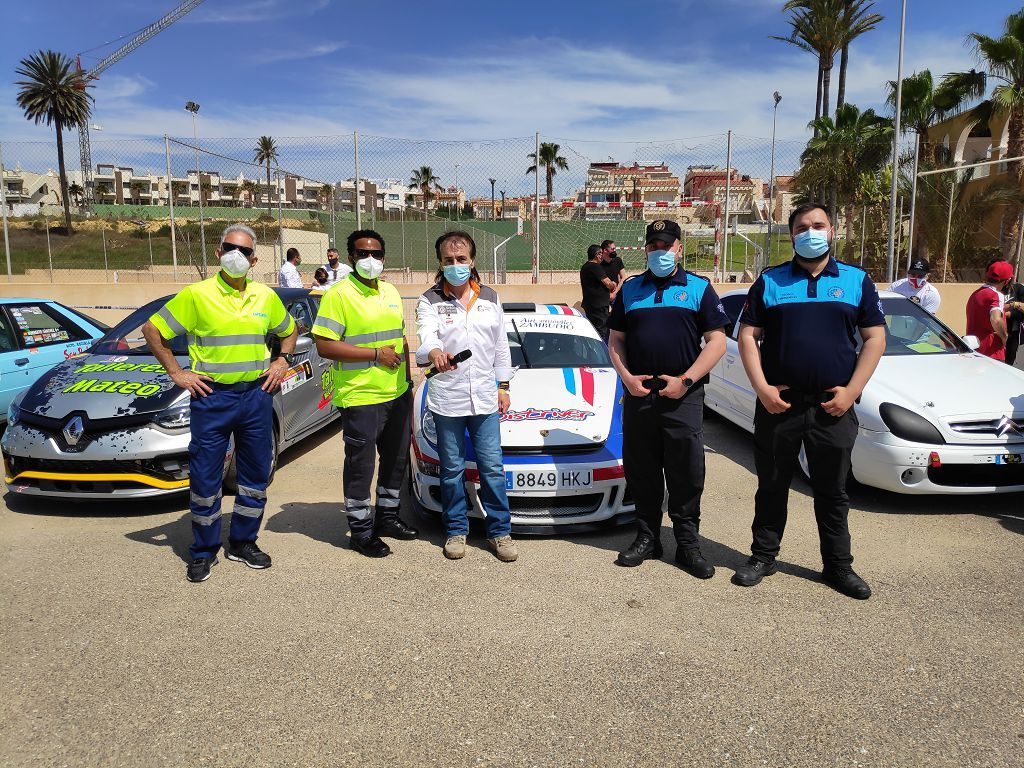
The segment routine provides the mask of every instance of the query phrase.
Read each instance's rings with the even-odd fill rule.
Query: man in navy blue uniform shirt
[[[681,229],[675,221],[652,221],[646,232],[647,271],[625,281],[616,297],[608,323],[610,356],[625,390],[623,405],[623,460],[626,479],[636,505],[637,535],[632,545],[618,556],[617,564],[630,567],[662,555],[660,535],[664,489],[668,489],[668,510],[677,542],[675,562],[697,578],[711,578],[715,568],[701,556],[698,535],[701,496],[705,477],[703,434],[703,387],[708,373],[727,350],[724,328],[728,321],[716,292],[707,280],[682,269],[678,264]]]
[[[861,600],[870,597],[871,589],[853,570],[846,487],[858,425],[854,407],[885,350],[885,322],[876,288],[867,273],[857,267],[837,262],[832,255],[835,232],[826,206],[810,202],[794,209],[788,221],[796,255],[792,262],[765,270],[750,290],[741,319],[739,346],[742,362],[758,398],[754,419],[755,464],[758,477],[750,561],[735,572],[733,583],[750,588],[774,572],[786,522],[791,479],[803,444],[808,464],[826,582],[844,594]],[[864,342],[858,354],[857,333]]]

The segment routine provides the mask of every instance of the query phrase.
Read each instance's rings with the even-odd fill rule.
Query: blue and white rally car
[[[587,319],[575,309],[560,305],[504,304],[504,308],[513,365],[519,367],[510,389],[511,409],[501,420],[501,438],[507,489],[515,533],[540,534],[581,532],[634,520],[635,508],[626,488],[622,463],[622,387],[609,359],[607,348]],[[430,380],[423,380],[416,390],[412,440],[411,483],[415,500],[427,514],[441,515],[441,500],[436,433],[431,415],[425,408],[425,395]],[[471,447],[467,441],[466,487],[470,498],[470,516],[484,517],[477,493],[479,483]]]

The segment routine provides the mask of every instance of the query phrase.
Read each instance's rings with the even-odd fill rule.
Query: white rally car
[[[863,484],[903,494],[1011,493],[1024,490],[1024,372],[974,352],[978,342],[973,336],[964,339],[908,298],[886,291],[879,294],[887,326],[887,350],[855,409],[860,426],[852,457],[852,475]],[[704,395],[707,407],[752,432],[756,398],[739,358],[737,338],[746,291],[734,291],[721,298],[731,322],[726,354],[713,370]],[[800,461],[806,475],[806,460],[802,449]]]
[[[587,319],[579,311],[562,305],[504,304],[504,308],[513,365],[519,367],[510,389],[511,409],[501,420],[501,441],[513,529],[518,533],[579,532],[633,520],[635,509],[626,489],[622,464],[621,386],[609,358],[607,348]],[[415,394],[411,468],[410,472],[414,498],[425,513],[438,515],[442,512],[436,434],[431,414],[425,408],[425,394],[431,382],[422,380]],[[477,493],[479,482],[471,447],[467,439],[466,487],[471,501],[470,516],[484,517]]]

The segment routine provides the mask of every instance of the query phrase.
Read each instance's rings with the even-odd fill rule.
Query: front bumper
[[[854,447],[852,459],[854,476],[860,483],[896,493],[916,495],[933,494],[957,495],[1014,493],[1024,491],[1024,464],[1004,463],[1000,457],[1010,454],[1024,454],[1024,443],[961,445],[925,445],[906,442],[888,432],[877,432],[861,429]],[[938,454],[938,467],[932,460],[932,453]]]
[[[628,493],[624,478],[608,480],[595,480],[586,489],[555,491],[507,491],[509,501],[513,531],[518,534],[582,533],[627,523],[635,519],[635,507]],[[437,466],[414,455],[410,466],[413,493],[418,504],[429,513],[439,516],[442,512],[440,480],[434,473]],[[467,481],[466,486],[470,501],[469,517],[484,519],[484,511],[478,493],[478,483]],[[597,468],[590,465],[542,464],[530,464],[528,469],[540,471],[580,472]],[[523,465],[505,463],[505,471],[523,470]],[[467,462],[468,475],[473,476],[476,466]]]
[[[0,443],[3,453],[6,486],[10,491],[21,495],[81,500],[94,499],[128,499],[164,496],[189,490],[188,459],[189,430],[166,431],[153,426],[142,426],[122,431],[107,432],[91,438],[81,449],[73,452],[62,449],[57,438],[34,426],[19,423],[8,429]]]

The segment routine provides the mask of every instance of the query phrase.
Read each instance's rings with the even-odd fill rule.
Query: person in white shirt
[[[322,287],[327,288],[342,280],[346,279],[353,271],[351,266],[339,260],[339,254],[337,248],[329,248],[327,251],[327,263],[323,266],[328,276],[327,283]]]
[[[919,304],[928,312],[935,315],[939,308],[941,301],[941,296],[938,290],[928,281],[930,270],[929,262],[922,258],[915,258],[910,265],[907,277],[892,283],[890,290],[907,297]]]
[[[466,431],[474,450],[480,481],[480,498],[484,507],[488,546],[501,561],[510,562],[517,558],[517,549],[510,536],[511,526],[500,439],[499,419],[509,409],[509,381],[514,374],[501,303],[494,289],[482,285],[475,266],[476,246],[469,233],[452,230],[439,237],[434,245],[439,264],[435,285],[420,296],[416,313],[420,346],[415,356],[421,366],[429,364],[439,373],[430,379],[425,402],[436,429],[440,466],[443,518],[447,533],[443,554],[449,559],[460,559],[465,555],[468,530],[468,507],[465,489]],[[453,355],[469,349],[471,357],[455,365]]]
[[[289,248],[286,253],[286,261],[281,267],[278,274],[278,283],[279,287],[295,288],[302,288],[304,287],[301,277],[297,268],[301,262],[301,257],[297,248]]]

